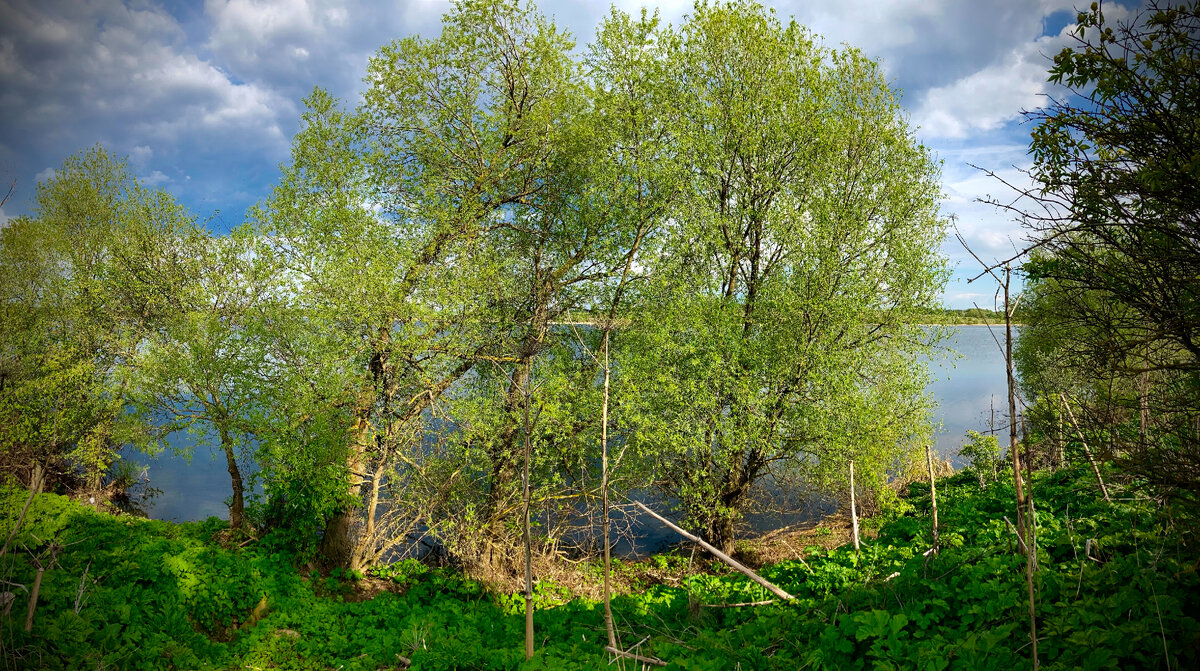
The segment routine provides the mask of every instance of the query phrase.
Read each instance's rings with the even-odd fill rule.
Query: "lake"
[[[955,354],[933,358],[930,363],[931,382],[927,388],[937,402],[933,420],[936,425],[935,447],[937,454],[958,466],[957,452],[966,441],[966,430],[987,431],[991,406],[995,405],[997,425],[1003,425],[1007,404],[1004,355],[986,326],[960,326],[942,346]],[[162,492],[142,505],[149,517],[178,522],[200,520],[213,516],[227,518],[228,511],[225,501],[230,494],[230,482],[223,453],[200,444],[189,461],[169,450],[154,458],[138,455],[131,458],[147,466],[151,485]],[[793,515],[751,518],[747,521],[756,529],[803,521],[826,512],[828,505],[800,505]],[[638,548],[643,552],[676,539],[669,533],[645,525],[646,532],[639,537]],[[171,444],[178,448],[186,448],[196,443],[195,436],[182,433],[171,436]],[[1003,344],[1003,330],[995,328],[996,338]]]

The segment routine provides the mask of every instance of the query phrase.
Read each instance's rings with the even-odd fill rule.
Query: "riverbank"
[[[598,668],[607,663],[602,607],[595,599],[575,598],[565,586],[544,578],[537,584],[536,657],[524,663],[522,596],[494,592],[452,570],[406,561],[368,576],[306,573],[271,537],[236,547],[223,546],[220,521],[178,524],[101,514],[59,496],[39,495],[2,564],[14,598],[0,624],[8,667],[62,669],[107,667],[124,668],[305,669]],[[904,514],[867,523],[876,533],[857,555],[849,545],[821,547],[820,538],[834,539],[834,528],[815,526],[794,557],[765,565],[759,572],[795,597],[791,602],[735,607],[769,599],[762,588],[706,559],[676,551],[616,566],[622,591],[612,605],[622,645],[686,669],[865,668],[888,662],[904,668],[1029,668],[1030,654],[1023,568],[1004,518],[1011,515],[1012,489],[1001,481],[981,490],[971,476],[960,474],[937,482],[942,552],[925,556],[931,542],[928,484],[910,484]],[[1200,661],[1200,584],[1195,569],[1196,547],[1186,542],[1158,503],[1130,492],[1108,505],[1097,495],[1085,468],[1035,476],[1039,530],[1038,616],[1041,661],[1046,668],[1195,668]],[[10,528],[28,493],[9,488],[0,500]],[[22,630],[39,563],[45,567],[30,633]],[[598,561],[573,565],[580,572],[599,571]]]

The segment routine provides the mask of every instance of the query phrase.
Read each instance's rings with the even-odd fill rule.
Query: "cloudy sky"
[[[301,99],[319,85],[348,101],[357,101],[368,58],[380,45],[410,34],[436,35],[449,2],[433,0],[0,0],[0,181],[16,181],[16,191],[0,212],[0,222],[29,211],[34,186],[72,153],[99,143],[130,160],[144,182],[169,190],[195,214],[220,230],[239,223],[247,207],[267,194],[297,128]],[[903,102],[918,136],[943,161],[944,213],[956,215],[965,239],[985,259],[1008,257],[1022,236],[1009,217],[974,201],[983,195],[1004,195],[1004,188],[967,164],[972,163],[1019,180],[1018,168],[1027,165],[1028,127],[1019,112],[1039,106],[1052,91],[1045,80],[1050,57],[1069,42],[1074,0],[777,0],[765,3],[811,28],[830,45],[851,44],[882,62],[893,84],[903,91]],[[992,306],[993,291],[982,282],[966,283],[979,267],[951,236],[943,248],[957,269],[945,293],[950,307]],[[586,44],[610,1],[542,1],[540,8]],[[657,6],[665,20],[678,24],[692,2],[619,0],[614,4],[628,11]]]

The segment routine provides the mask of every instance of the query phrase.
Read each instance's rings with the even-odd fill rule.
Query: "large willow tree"
[[[738,520],[756,483],[769,474],[796,471],[827,490],[844,491],[846,462],[853,459],[868,486],[879,489],[887,473],[929,431],[924,366],[918,362],[930,338],[914,321],[918,310],[935,304],[946,273],[938,251],[945,224],[938,214],[938,166],[914,137],[877,65],[852,49],[830,51],[796,23],[785,25],[757,4],[698,5],[682,30],[671,68],[681,80],[679,149],[688,177],[672,220],[672,234],[653,265],[654,283],[643,293],[635,323],[623,338],[617,383],[628,437],[652,457],[655,480],[664,493],[680,500],[690,520],[720,549],[731,550]]]
[[[666,491],[680,496],[713,538],[726,545],[750,487],[779,461],[801,466],[826,484],[838,482],[846,458],[858,458],[877,481],[924,424],[921,371],[914,361],[925,335],[908,322],[911,310],[930,304],[942,280],[934,166],[913,139],[875,65],[855,52],[829,53],[796,26],[785,27],[756,5],[699,6],[680,32],[613,11],[582,63],[572,58],[573,42],[531,7],[483,0],[456,4],[437,39],[406,38],[385,47],[371,61],[363,104],[350,112],[320,90],[312,96],[283,181],[258,214],[266,254],[278,262],[280,285],[267,327],[278,383],[264,463],[272,486],[315,501],[325,522],[322,553],[330,564],[368,564],[419,522],[467,560],[503,570],[511,553],[527,459],[535,498],[568,514],[592,494],[600,429],[600,362],[592,357],[607,334],[622,346],[613,366],[623,399],[610,416],[627,430],[621,447],[637,445]],[[568,328],[584,314],[595,328]]]
[[[501,2],[462,2],[447,17],[437,39],[404,38],[382,48],[370,62],[367,94],[353,113],[320,90],[313,94],[283,180],[258,215],[270,253],[281,266],[283,305],[272,330],[283,383],[277,405],[275,438],[268,441],[268,469],[281,487],[317,492],[326,518],[321,553],[328,564],[358,566],[369,563],[433,513],[423,488],[447,486],[464,473],[446,475],[439,483],[425,465],[426,423],[437,417],[440,396],[481,362],[521,362],[525,373],[546,325],[545,301],[514,304],[511,264],[496,252],[527,230],[555,225],[563,134],[581,99],[568,39],[534,12]],[[500,436],[501,480],[511,480],[513,438]],[[506,343],[520,341],[516,354]]]

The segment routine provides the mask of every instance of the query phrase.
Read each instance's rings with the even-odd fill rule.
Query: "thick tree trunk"
[[[735,516],[731,512],[722,515],[714,516],[709,522],[705,537],[710,544],[728,555],[734,554],[736,545]]]
[[[227,423],[223,422],[219,426],[219,433],[223,450],[227,461],[227,469],[231,478],[232,496],[229,508],[229,526],[231,530],[244,530],[244,483],[237,464],[232,440]]]
[[[336,568],[351,569],[362,568],[357,565],[353,532],[357,520],[355,510],[362,497],[362,477],[364,456],[371,430],[369,415],[374,399],[373,388],[360,393],[356,421],[351,430],[352,436],[346,457],[348,503],[331,515],[326,522],[321,543],[318,550],[322,567],[328,569]]]

